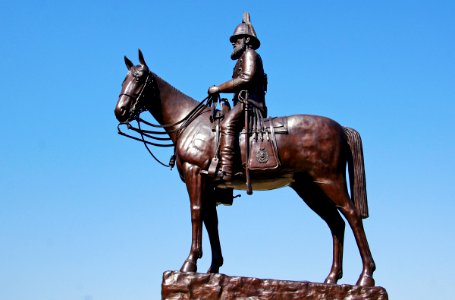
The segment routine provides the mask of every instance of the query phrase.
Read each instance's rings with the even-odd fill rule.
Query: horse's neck
[[[174,124],[178,122],[188,115],[191,111],[198,103],[197,101],[181,92],[155,74],[154,74],[159,92],[157,99],[151,99],[153,102],[151,112],[155,119],[162,125]],[[175,141],[175,134],[170,134],[171,138]],[[169,133],[174,127],[173,127],[167,129]]]

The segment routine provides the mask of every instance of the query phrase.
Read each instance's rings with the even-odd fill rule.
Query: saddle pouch
[[[281,165],[277,155],[277,151],[274,144],[271,139],[251,139],[250,146],[250,151],[249,155],[248,168],[251,170],[272,170],[277,168]]]

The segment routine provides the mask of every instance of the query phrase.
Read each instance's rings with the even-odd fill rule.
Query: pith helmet
[[[235,29],[233,34],[230,38],[230,41],[233,42],[239,37],[246,36],[250,37],[251,45],[254,49],[258,49],[260,46],[260,42],[252,25],[250,21],[250,16],[248,12],[244,12],[243,14],[242,23],[239,24]]]

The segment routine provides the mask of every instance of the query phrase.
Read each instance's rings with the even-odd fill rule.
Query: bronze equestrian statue
[[[367,286],[375,286],[373,275],[375,266],[363,227],[362,219],[368,217],[364,164],[360,135],[353,129],[342,126],[330,119],[319,116],[299,114],[270,120],[265,122],[272,133],[277,123],[286,124],[286,133],[272,135],[280,163],[276,168],[263,171],[259,170],[251,173],[252,186],[256,190],[267,190],[289,186],[326,222],[330,229],[333,241],[333,259],[331,269],[324,282],[335,284],[342,276],[343,247],[345,224],[340,212],[348,222],[353,232],[362,260],[363,268],[356,285]],[[223,261],[218,232],[218,220],[216,206],[219,198],[224,196],[223,192],[232,188],[245,190],[245,174],[231,177],[229,181],[220,180],[216,177],[207,176],[207,171],[213,158],[217,152],[216,135],[213,131],[212,116],[213,110],[181,92],[149,70],[141,51],[139,51],[139,65],[135,65],[125,56],[125,61],[128,71],[115,110],[116,117],[120,123],[129,126],[132,120],[143,120],[138,116],[145,110],[149,111],[169,136],[175,146],[175,161],[180,177],[187,186],[190,201],[192,230],[192,240],[189,253],[180,270],[184,272],[195,272],[197,268],[197,260],[202,257],[202,223],[204,223],[209,237],[212,253],[212,261],[208,272],[218,273]],[[241,125],[234,125],[232,130],[225,125],[223,138],[228,139],[233,135],[241,140],[235,149],[242,158],[245,151],[245,134],[237,133]],[[233,80],[210,90],[211,93],[226,92],[236,93],[236,71]],[[265,105],[260,85],[247,86],[250,91],[249,97]],[[244,54],[258,57],[250,51],[259,46],[259,42],[251,38],[254,32],[250,31],[248,35],[241,38],[250,38]],[[233,119],[240,109],[238,104],[225,116]],[[351,196],[347,191],[346,164],[348,168]],[[234,165],[242,169],[244,165],[237,156]],[[234,44],[240,43],[234,33]],[[230,148],[227,155],[231,159]],[[258,82],[264,83],[260,76]],[[229,175],[228,170],[223,175]]]

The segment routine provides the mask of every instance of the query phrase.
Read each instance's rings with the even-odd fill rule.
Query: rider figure
[[[221,126],[221,139],[220,143],[221,169],[218,175],[222,180],[231,181],[233,173],[234,151],[234,143],[237,139],[238,134],[242,129],[244,125],[244,104],[239,101],[243,97],[248,96],[248,102],[257,107],[265,118],[267,114],[267,108],[265,104],[265,95],[267,87],[267,79],[264,71],[261,57],[255,50],[260,47],[260,42],[250,21],[249,13],[245,12],[241,23],[235,28],[230,40],[234,48],[230,58],[237,61],[233,73],[232,79],[217,86],[212,86],[207,90],[210,95],[226,92],[227,93],[234,93],[233,101],[234,107],[225,116]]]

